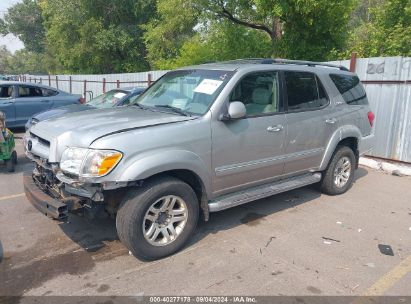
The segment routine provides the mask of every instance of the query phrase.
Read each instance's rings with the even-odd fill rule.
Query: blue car
[[[6,114],[6,123],[9,128],[23,127],[29,119],[29,118],[37,113],[54,108],[64,106],[75,104],[78,105],[82,102],[82,96],[68,93],[51,87],[39,84],[19,82],[17,81],[0,81],[0,110]]]
[[[127,105],[133,102],[145,89],[143,88],[131,87],[133,88],[120,88],[111,90],[92,99],[84,104],[78,104],[61,107],[54,109],[44,111],[35,115],[28,120],[25,126],[27,131],[32,125],[36,124],[41,121],[60,116],[62,116],[68,113],[78,112],[101,108],[110,108],[114,107]]]

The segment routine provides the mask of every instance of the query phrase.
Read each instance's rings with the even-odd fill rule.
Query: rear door
[[[53,107],[54,102],[51,97],[44,96],[42,88],[28,85],[18,85],[17,93],[17,97],[15,103],[16,126],[23,126],[31,116],[38,113],[49,109]]]
[[[311,72],[299,71],[284,71],[284,80],[286,88],[286,118],[288,127],[288,131],[286,137],[286,156],[285,160],[284,173],[289,175],[305,172],[319,167],[329,138],[333,133],[336,128],[336,120],[333,116],[333,110],[323,85],[317,75]]]
[[[8,127],[14,127],[16,123],[15,118],[15,102],[14,104],[15,98],[14,100],[15,94],[15,86],[6,84],[2,84],[4,85],[0,85],[0,111],[4,112],[6,115],[6,123]]]

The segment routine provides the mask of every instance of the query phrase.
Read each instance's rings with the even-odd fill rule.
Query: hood
[[[64,114],[83,111],[95,109],[95,108],[96,107],[79,104],[75,104],[71,105],[55,108],[41,112],[33,116],[32,118],[38,121],[41,121],[52,118],[57,117],[63,116]]]
[[[96,109],[92,111],[85,111],[74,113],[68,113],[60,117],[52,118],[38,123],[31,128],[30,132],[43,139],[50,142],[49,162],[54,162],[58,161],[61,154],[67,146],[88,147],[97,139],[104,136],[118,132],[122,132],[138,128],[146,127],[170,123],[190,120],[195,118],[166,112],[161,112],[141,109],[134,106],[123,107],[104,109]]]

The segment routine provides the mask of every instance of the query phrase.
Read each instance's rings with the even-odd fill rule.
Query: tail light
[[[84,97],[80,97],[79,100],[80,104],[84,104],[86,101]]]
[[[370,110],[367,114],[368,119],[371,127],[373,127],[374,122],[375,118],[375,116],[373,112],[371,111]]]

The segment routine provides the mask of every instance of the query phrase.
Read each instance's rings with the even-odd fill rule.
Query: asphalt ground
[[[362,167],[357,170],[355,184],[346,194],[334,197],[321,194],[313,187],[302,188],[211,215],[210,221],[199,225],[197,232],[184,250],[170,257],[155,262],[143,262],[130,255],[117,238],[114,219],[90,220],[73,215],[65,222],[54,221],[41,214],[29,204],[23,193],[22,172],[33,167],[23,154],[21,134],[17,134],[18,167],[15,173],[8,173],[0,162],[0,295],[107,295],[111,296],[160,295],[348,295],[411,295],[411,178],[393,176]]]

